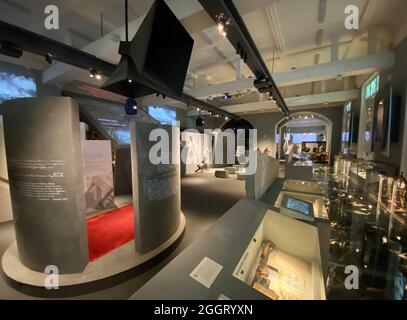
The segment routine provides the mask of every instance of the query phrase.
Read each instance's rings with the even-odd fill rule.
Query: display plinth
[[[180,224],[177,230],[169,239],[154,250],[142,256],[136,252],[135,240],[128,243],[93,262],[90,262],[82,273],[74,274],[59,275],[59,286],[62,287],[85,284],[100,280],[102,280],[129,270],[141,267],[150,260],[171,249],[182,236],[185,229],[185,217],[181,212],[180,219]],[[7,277],[19,283],[39,287],[45,287],[45,280],[49,275],[31,270],[23,265],[19,259],[16,243],[13,243],[6,251],[2,259],[2,268]]]

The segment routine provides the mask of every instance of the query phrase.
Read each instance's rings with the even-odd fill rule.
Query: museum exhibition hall
[[[407,1],[401,0],[43,0],[0,0],[0,300],[62,300],[195,301],[351,300],[407,300]]]

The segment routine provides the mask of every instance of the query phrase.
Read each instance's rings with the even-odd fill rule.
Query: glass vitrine
[[[262,294],[273,300],[325,300],[325,288],[319,238],[317,227],[285,216],[270,210],[266,215],[245,251],[234,272],[234,276]]]

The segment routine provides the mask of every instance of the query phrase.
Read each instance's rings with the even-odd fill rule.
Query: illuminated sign
[[[380,79],[379,75],[377,75],[366,85],[365,90],[365,99],[368,99],[374,96],[379,90],[379,79]]]

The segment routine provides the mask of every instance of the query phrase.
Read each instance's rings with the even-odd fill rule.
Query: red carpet
[[[92,217],[87,220],[89,258],[91,262],[94,261],[110,252],[134,239],[134,216],[133,205],[129,205],[113,211],[108,212],[104,214]]]

